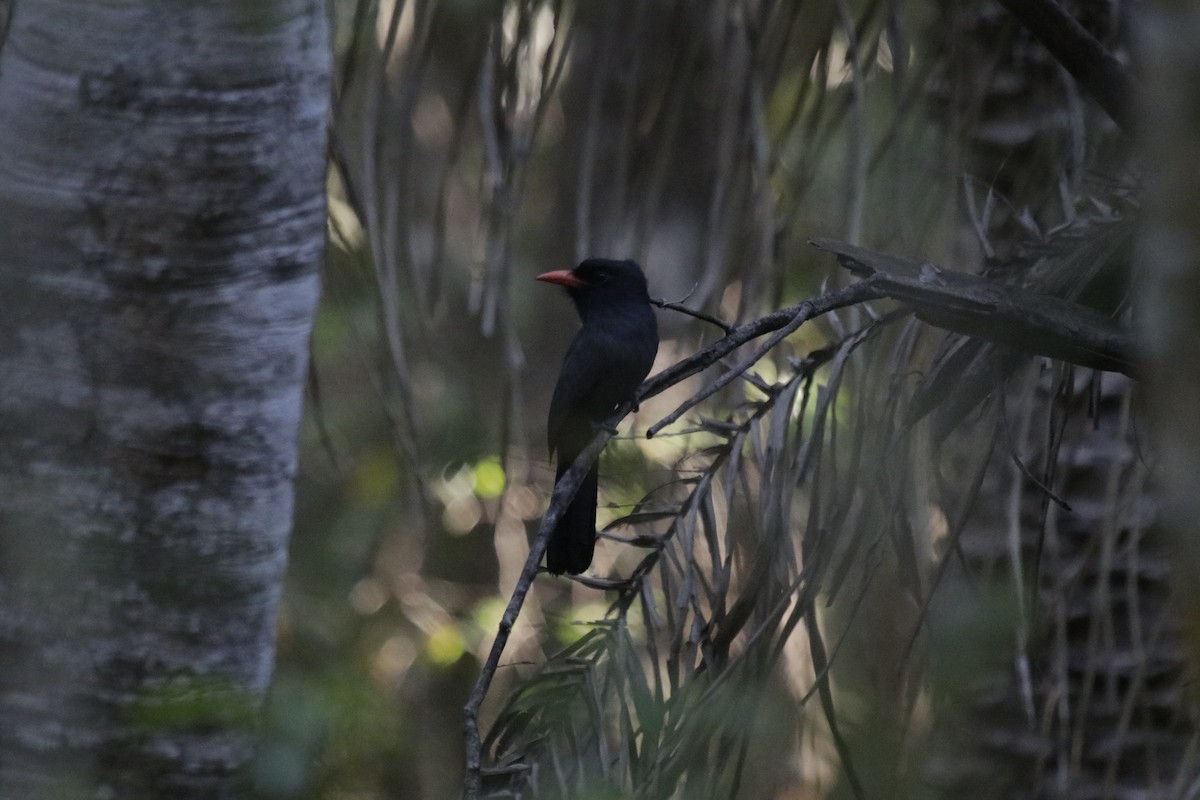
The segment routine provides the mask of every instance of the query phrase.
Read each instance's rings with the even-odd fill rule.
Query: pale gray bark
[[[273,630],[291,520],[297,429],[324,234],[324,163],[329,67],[326,9],[320,1],[17,0],[0,57],[0,591],[0,797],[238,797],[237,771],[249,756],[247,714],[267,686],[273,658]]]

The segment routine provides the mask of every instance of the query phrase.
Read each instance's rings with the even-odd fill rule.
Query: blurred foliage
[[[1126,250],[1137,199],[1121,137],[997,5],[932,2],[344,1],[334,3],[339,61],[330,178],[330,238],[323,305],[317,321],[289,577],[281,617],[276,687],[264,715],[256,784],[264,798],[446,798],[459,794],[463,767],[461,710],[522,564],[553,481],[542,426],[559,361],[576,324],[567,299],[530,279],[590,255],[634,257],[645,265],[653,293],[740,323],[848,280],[805,242],[818,234],[990,274],[1073,299],[1100,291],[1097,308],[1125,314]],[[959,796],[1006,772],[1085,775],[1084,748],[1050,745],[1091,723],[1053,702],[1093,691],[1065,668],[1076,629],[1113,631],[1113,605],[1081,598],[1109,580],[1097,569],[1078,595],[1075,577],[1098,548],[1136,548],[1153,517],[1139,488],[1117,510],[1115,485],[1079,484],[1065,453],[1084,452],[1088,424],[1112,438],[1090,467],[1129,478],[1131,427],[1114,423],[1131,390],[926,328],[879,305],[841,310],[788,336],[746,375],[652,441],[638,435],[742,355],[643,404],[603,455],[596,576],[614,581],[608,592],[541,575],[523,612],[484,710],[490,792],[580,797],[804,797]],[[718,338],[712,326],[663,312],[659,370]],[[981,688],[1024,713],[1015,732],[975,707]],[[1019,756],[987,766],[974,745],[1004,739]],[[1088,23],[1109,46],[1124,47],[1116,12]],[[1045,486],[1098,513],[1085,522],[1049,501]],[[1063,531],[1074,524],[1108,536],[1075,552]],[[1092,616],[1063,611],[1091,601]]]

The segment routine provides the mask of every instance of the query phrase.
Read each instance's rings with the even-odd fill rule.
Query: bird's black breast
[[[551,404],[548,429],[548,440],[552,452],[575,453],[592,438],[596,424],[602,422],[619,403],[630,399],[653,365],[658,346],[657,326],[652,308],[645,302],[620,302],[588,315],[569,346]]]

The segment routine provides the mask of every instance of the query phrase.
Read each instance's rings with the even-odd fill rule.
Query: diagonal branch
[[[478,725],[478,714],[499,665],[499,661],[526,597],[531,587],[550,535],[564,511],[576,494],[583,480],[611,436],[616,424],[631,410],[632,404],[627,402],[618,408],[605,422],[593,439],[556,483],[546,512],[530,549],[529,555],[501,620],[496,638],[464,709],[464,720],[466,744],[466,762],[465,793],[467,798],[478,798],[481,782],[482,745]]]
[[[1051,54],[1104,110],[1113,121],[1127,133],[1132,133],[1134,126],[1130,111],[1131,102],[1135,96],[1134,83],[1125,67],[1102,43],[1055,0],[1000,0],[1001,4],[1021,22],[1023,26],[1047,48]]]
[[[703,388],[665,417],[654,424],[646,432],[647,438],[651,438],[663,429],[677,420],[686,412],[733,381],[742,376],[781,341],[800,327],[809,318],[803,314],[796,314],[791,321],[777,331],[747,357],[719,378]]]
[[[644,383],[638,393],[638,401],[651,397],[715,364],[731,352],[758,337],[781,329],[798,320],[807,321],[837,309],[886,296],[872,279],[835,290],[787,308],[781,309],[735,328],[726,336],[700,351],[653,376]]]
[[[1136,378],[1135,349],[1132,334],[1113,320],[1093,310],[1064,299],[982,277],[940,268],[932,264],[877,253],[834,240],[815,238],[809,242],[820,249],[836,254],[842,266],[874,283],[877,290],[894,299],[912,306],[920,319],[935,326],[1020,350],[1099,370],[1118,372]]]
[[[665,299],[651,299],[651,304],[662,309],[676,311],[710,323],[721,328],[727,335],[732,333],[735,329],[733,326],[713,316],[701,311],[689,308],[677,302],[666,301]]]

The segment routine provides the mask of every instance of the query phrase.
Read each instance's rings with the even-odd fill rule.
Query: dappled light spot
[[[506,483],[506,476],[502,465],[496,457],[489,457],[476,463],[473,474],[475,494],[481,498],[488,499],[498,497],[503,493]]]
[[[598,602],[588,602],[572,606],[568,616],[560,617],[554,625],[554,632],[557,639],[561,642],[568,644],[578,640],[588,633],[594,623],[604,619],[607,609],[605,604]]]
[[[505,511],[519,519],[526,520],[537,518],[541,516],[543,508],[543,498],[529,486],[517,486],[510,489],[506,496]]]
[[[351,605],[358,614],[368,616],[379,611],[387,600],[389,595],[386,588],[379,581],[372,578],[364,578],[356,583],[350,591],[349,598]]]
[[[426,641],[425,650],[431,662],[440,666],[448,666],[458,661],[466,651],[465,643],[462,633],[456,624],[447,622],[436,627],[429,635]]]
[[[475,497],[469,495],[456,498],[446,505],[442,517],[442,521],[446,531],[454,535],[464,535],[470,532],[482,518],[482,507]]]
[[[417,650],[411,640],[399,635],[394,635],[386,640],[376,653],[371,665],[372,678],[380,685],[394,685],[402,679],[416,658]]]

